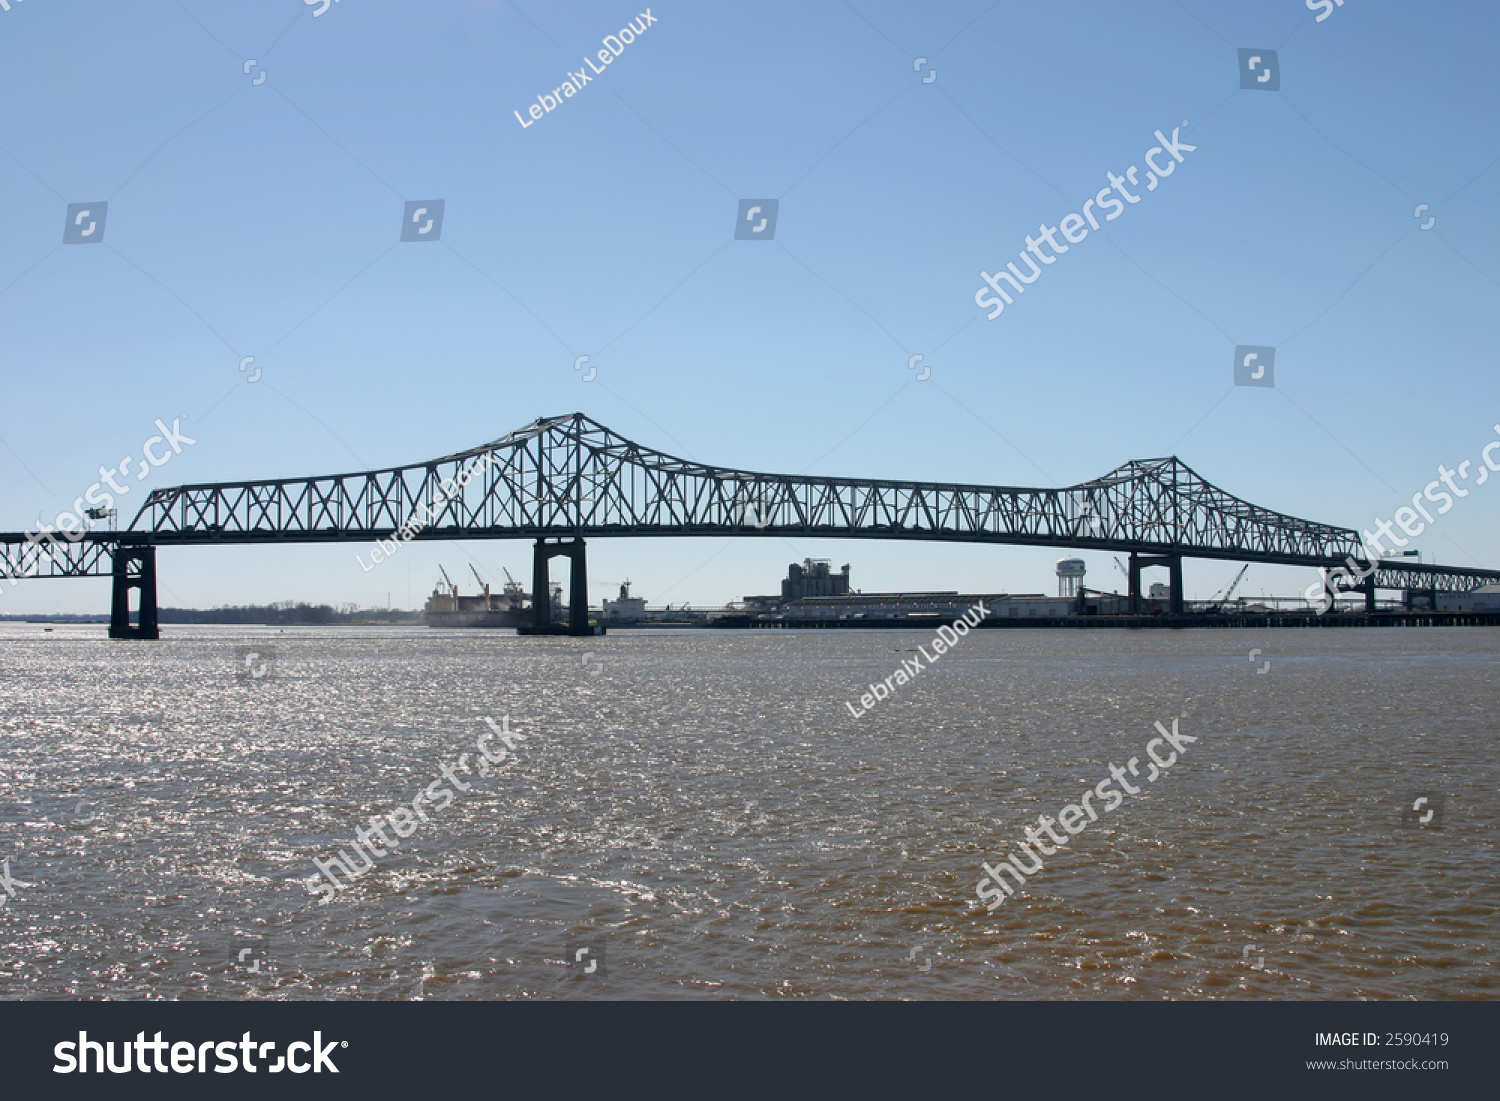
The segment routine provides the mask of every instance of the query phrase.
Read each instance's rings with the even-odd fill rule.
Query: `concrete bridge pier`
[[[157,606],[155,549],[154,545],[121,545],[116,547],[112,557],[113,592],[109,637],[113,639],[160,639]],[[130,592],[139,591],[137,625],[130,624]]]
[[[605,634],[603,626],[592,628],[588,621],[586,546],[583,538],[550,541],[546,537],[536,539],[534,550],[532,622],[530,626],[517,628],[519,635],[584,635]],[[570,558],[569,605],[569,624],[553,624],[551,610],[550,560],[558,555]]]
[[[1169,614],[1184,614],[1182,572],[1182,556],[1178,554],[1161,555],[1157,556],[1130,553],[1128,568],[1128,594],[1131,614],[1140,614],[1144,609],[1144,602],[1141,591],[1141,569],[1157,566],[1166,566],[1169,571]]]

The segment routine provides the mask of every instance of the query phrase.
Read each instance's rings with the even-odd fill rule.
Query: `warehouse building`
[[[1500,584],[1488,584],[1472,591],[1464,592],[1441,591],[1436,594],[1438,610],[1446,611],[1477,612],[1500,612]]]
[[[785,619],[816,620],[868,619],[950,619],[962,615],[976,605],[983,605],[987,618],[1025,618],[1069,616],[1077,613],[1078,599],[1032,594],[966,594],[944,592],[879,593],[838,596],[808,597],[782,604],[781,613]]]

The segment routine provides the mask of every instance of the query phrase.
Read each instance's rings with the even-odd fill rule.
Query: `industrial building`
[[[801,620],[878,619],[949,619],[958,617],[977,605],[985,607],[987,617],[1056,617],[1077,614],[1078,598],[1053,597],[1040,594],[964,594],[952,592],[881,593],[826,597],[808,597],[782,605],[783,618]]]
[[[1489,584],[1468,592],[1437,591],[1436,602],[1438,610],[1468,612],[1500,612],[1500,584]]]
[[[800,566],[794,563],[789,565],[787,578],[782,581],[781,587],[783,603],[814,597],[837,597],[850,593],[850,566],[846,563],[838,575],[831,572],[831,560],[809,558]]]
[[[773,614],[786,603],[810,597],[829,597],[847,595],[850,591],[850,566],[846,563],[838,574],[832,573],[831,560],[807,558],[802,564],[789,564],[787,577],[781,581],[781,595],[753,595],[743,597],[741,603],[747,613]]]
[[[985,606],[987,618],[1003,619],[1056,617],[1118,613],[1122,598],[1091,592],[1082,587],[1087,565],[1079,558],[1064,558],[1057,563],[1058,595],[997,593],[960,593],[955,590],[872,593],[868,594],[850,591],[850,566],[846,564],[840,573],[833,573],[828,559],[806,559],[802,565],[790,564],[780,600],[768,595],[744,597],[745,611],[762,617],[801,621],[925,619],[952,619],[978,604]]]

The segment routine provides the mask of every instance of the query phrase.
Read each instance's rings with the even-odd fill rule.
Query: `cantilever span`
[[[546,592],[546,560],[561,553],[573,559],[575,588],[583,577],[583,539],[610,536],[780,536],[958,541],[1129,552],[1131,596],[1138,596],[1140,567],[1165,564],[1171,570],[1174,611],[1180,609],[1182,556],[1329,568],[1363,556],[1358,531],[1293,517],[1249,503],[1209,483],[1176,457],[1131,461],[1095,480],[1057,489],[773,474],[709,466],[638,445],[579,412],[535,421],[488,444],[423,463],[374,471],[303,478],[187,485],[154,490],[125,532],[95,532],[57,553],[0,534],[0,549],[17,553],[6,561],[40,568],[30,576],[87,576],[113,572],[117,585],[154,583],[154,545],[369,540],[401,534],[416,539],[536,538],[537,592]],[[1471,589],[1500,578],[1500,572],[1386,562],[1362,586],[1372,607],[1375,587]],[[546,601],[540,601],[538,628],[546,627]],[[572,628],[581,627],[576,601]]]
[[[1133,461],[1093,481],[1058,489],[782,475],[708,466],[640,446],[580,413],[536,421],[489,444],[429,462],[371,472],[311,478],[179,486],[154,490],[129,528],[157,543],[360,540],[391,535],[424,506],[436,519],[418,538],[761,535],[989,542],[1169,554],[1318,566],[1336,565],[1360,550],[1357,532],[1287,516],[1240,500],[1205,481],[1175,457]],[[476,467],[476,477],[449,500],[442,487],[466,467]]]

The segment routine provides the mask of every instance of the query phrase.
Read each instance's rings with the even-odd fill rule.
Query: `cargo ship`
[[[631,582],[627,580],[620,585],[618,600],[605,599],[602,603],[602,621],[607,621],[611,626],[619,624],[639,624],[645,617],[646,602],[644,598],[632,597],[629,590]]]
[[[424,606],[423,619],[430,628],[514,628],[531,625],[532,609],[526,602],[530,597],[505,569],[506,583],[501,593],[495,594],[471,564],[471,570],[483,591],[478,595],[464,597],[443,568],[439,567],[442,577]],[[561,585],[555,585],[551,597],[553,622],[562,622]]]

